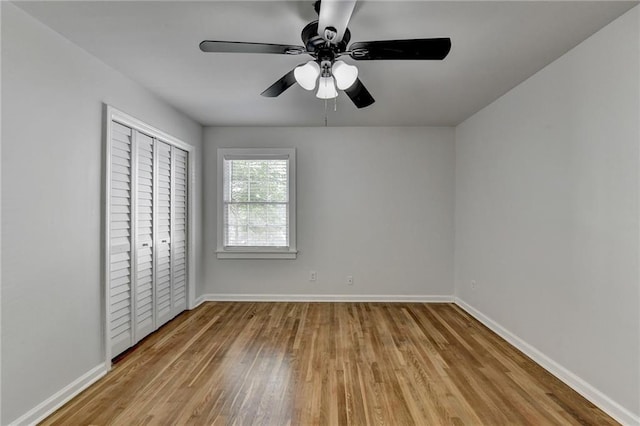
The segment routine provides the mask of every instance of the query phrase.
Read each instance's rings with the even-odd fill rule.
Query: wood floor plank
[[[453,304],[369,303],[267,303],[209,302],[192,311],[182,314],[117,360],[112,371],[44,421],[44,425],[398,425],[615,425],[615,421]]]

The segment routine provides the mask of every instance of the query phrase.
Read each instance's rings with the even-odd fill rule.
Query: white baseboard
[[[197,298],[194,306],[198,306],[205,301],[233,301],[256,302],[395,302],[418,303],[454,303],[454,296],[432,295],[333,295],[311,294],[204,294]]]
[[[83,375],[20,417],[9,423],[12,426],[35,425],[50,415],[78,394],[101,378],[107,373],[109,369],[106,364],[100,364]]]
[[[189,310],[191,310],[195,309],[201,305],[203,303],[207,301],[206,296],[208,295],[202,295],[196,298],[195,298],[194,302],[189,308]]]
[[[455,296],[455,303],[469,314],[529,357],[538,364],[612,417],[617,421],[624,425],[635,426],[640,425],[640,416],[636,415],[610,398],[569,370],[561,365],[496,322],[461,299]]]

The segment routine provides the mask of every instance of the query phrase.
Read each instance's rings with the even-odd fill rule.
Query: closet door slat
[[[132,309],[131,251],[132,247],[131,230],[132,226],[130,206],[132,197],[131,176],[132,172],[131,161],[132,129],[112,121],[111,125],[113,154],[109,160],[111,162],[110,185],[111,189],[110,204],[111,220],[109,238],[110,249],[109,268],[109,289],[110,337],[111,353],[115,355],[125,350],[133,344]]]
[[[171,218],[170,200],[171,186],[171,175],[172,151],[171,146],[163,142],[156,140],[155,146],[157,151],[155,168],[157,183],[156,197],[154,203],[156,210],[156,234],[155,238],[156,252],[156,315],[158,328],[173,317],[171,284],[171,234],[169,225]],[[164,194],[162,189],[167,189]]]
[[[173,181],[171,205],[172,209],[171,223],[172,243],[172,297],[174,316],[186,309],[187,305],[187,277],[186,273],[187,230],[185,218],[187,214],[187,197],[186,184],[176,185],[177,182],[187,182],[187,162],[188,154],[184,150],[174,147],[172,148],[173,160]]]
[[[154,286],[153,237],[154,224],[153,217],[153,178],[152,169],[154,162],[154,139],[144,134],[138,133],[136,139],[137,158],[136,201],[136,255],[135,310],[135,342],[137,343],[156,329],[154,318],[154,299],[152,295]]]

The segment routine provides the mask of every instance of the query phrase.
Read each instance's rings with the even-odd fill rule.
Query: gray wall
[[[200,125],[171,108],[139,86],[105,65],[9,3],[2,2],[2,316],[2,424],[6,424],[25,413],[104,361],[103,356],[101,271],[102,157],[103,101],[201,149],[202,132]]]
[[[206,278],[204,293],[255,295],[407,295],[414,296],[453,294],[453,223],[454,145],[452,128],[322,128],[206,128],[204,147],[205,252]],[[300,253],[296,260],[217,260],[216,255],[216,156],[218,147],[294,147],[297,151],[297,242]],[[311,270],[318,271],[318,280],[314,284],[307,281]],[[354,275],[354,286],[346,286],[346,275]]]
[[[460,298],[580,378],[627,411],[640,415],[640,394],[639,199],[640,85],[639,7],[634,9],[462,124],[456,129],[455,286]],[[471,289],[470,280],[477,280],[477,289]]]

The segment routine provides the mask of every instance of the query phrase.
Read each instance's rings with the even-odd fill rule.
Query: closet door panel
[[[154,225],[153,210],[153,180],[154,142],[152,138],[139,132],[136,137],[137,160],[136,199],[136,265],[137,263],[135,286],[135,323],[136,327],[135,342],[139,341],[155,330],[154,311],[154,288],[153,229]]]
[[[171,165],[172,161],[171,146],[156,140],[157,159],[156,170],[157,187],[154,206],[156,210],[156,309],[157,320],[156,326],[159,327],[171,319],[172,315],[171,268],[171,231],[170,227],[171,217]]]
[[[172,222],[171,226],[172,232],[172,282],[173,306],[174,316],[186,309],[187,305],[187,204],[188,153],[178,148],[173,147],[173,182],[172,205]]]
[[[116,122],[111,122],[111,129],[112,136],[110,165],[111,171],[109,178],[111,190],[109,204],[111,216],[109,239],[110,248],[109,269],[109,319],[111,353],[115,355],[125,350],[133,344],[133,333],[132,316],[133,312],[132,297],[132,234],[132,223],[131,219],[132,205],[132,162],[131,152],[132,140],[132,130]]]

